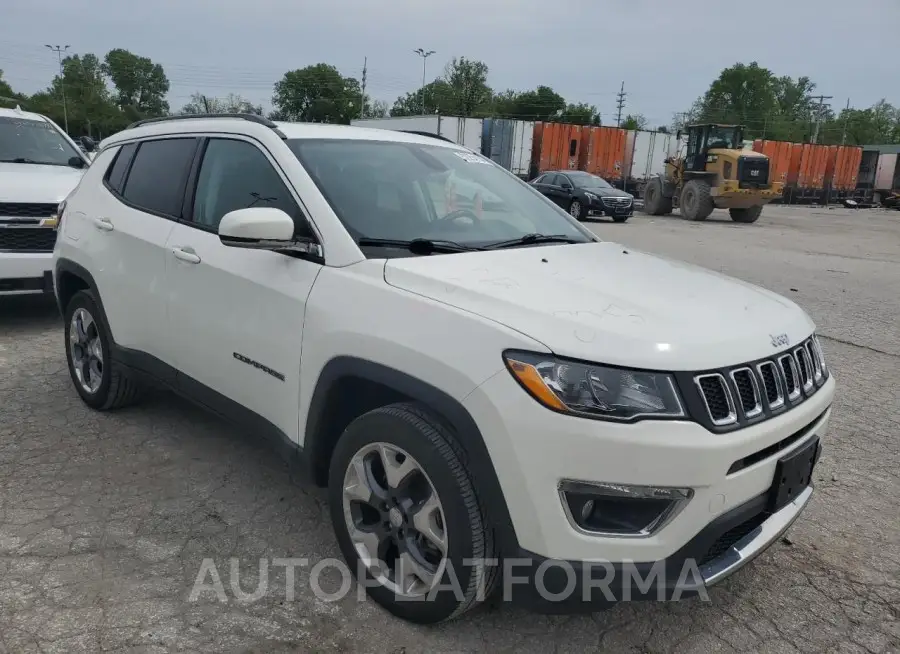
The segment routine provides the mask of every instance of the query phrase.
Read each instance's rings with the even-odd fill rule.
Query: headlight
[[[598,196],[594,194],[587,192],[585,192],[585,196],[590,200],[592,201],[596,201],[598,200]]]
[[[670,374],[625,369],[563,360],[551,355],[508,350],[503,357],[510,372],[529,394],[548,408],[558,411],[593,418],[620,421],[630,421],[642,418],[678,418],[686,415],[673,378]]]

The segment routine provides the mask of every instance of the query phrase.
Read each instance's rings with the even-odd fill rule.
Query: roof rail
[[[278,125],[269,119],[259,115],[247,113],[201,113],[199,114],[182,114],[148,118],[137,121],[129,125],[126,129],[130,129],[150,124],[180,120],[203,119],[219,118],[240,119],[256,123],[275,130],[283,139],[287,137],[278,129]]]
[[[450,143],[454,143],[454,141],[439,134],[429,132],[425,131],[413,130],[397,130],[404,133],[408,133],[412,134],[439,139]]]

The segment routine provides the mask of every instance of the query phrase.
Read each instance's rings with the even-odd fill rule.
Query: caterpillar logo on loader
[[[738,125],[698,124],[678,132],[677,143],[681,144],[683,135],[687,137],[684,156],[680,156],[681,147],[665,161],[665,174],[651,178],[644,191],[644,211],[652,215],[670,214],[677,205],[680,209],[682,216],[690,220],[699,221],[705,220],[715,208],[728,209],[732,220],[742,223],[754,223],[759,217],[764,205],[782,196],[783,182],[772,181],[768,158],[763,154],[743,149],[743,127]]]

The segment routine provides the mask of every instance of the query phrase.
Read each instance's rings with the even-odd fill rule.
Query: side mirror
[[[565,181],[561,183],[561,188],[568,190],[570,190],[573,188],[571,183]]]
[[[67,162],[70,167],[77,168],[85,168],[87,165],[83,158],[77,156],[73,156]]]
[[[307,240],[294,239],[295,225],[293,219],[281,209],[266,207],[252,207],[232,211],[224,215],[219,223],[218,234],[221,242],[226,246],[253,249],[291,251],[321,257],[321,251],[318,244]]]
[[[87,153],[93,152],[96,148],[96,144],[94,140],[89,136],[82,136],[80,139],[80,143],[84,148]]]

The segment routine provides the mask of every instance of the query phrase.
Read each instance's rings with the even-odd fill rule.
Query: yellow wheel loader
[[[665,160],[665,174],[650,178],[644,190],[644,212],[653,215],[670,214],[676,205],[687,220],[704,221],[715,208],[728,209],[732,220],[742,223],[753,223],[758,219],[764,205],[782,196],[784,183],[773,181],[768,158],[763,154],[743,149],[743,127],[738,125],[698,124],[679,132],[674,142],[679,145],[674,155]],[[686,139],[683,157],[680,152],[685,135]]]

